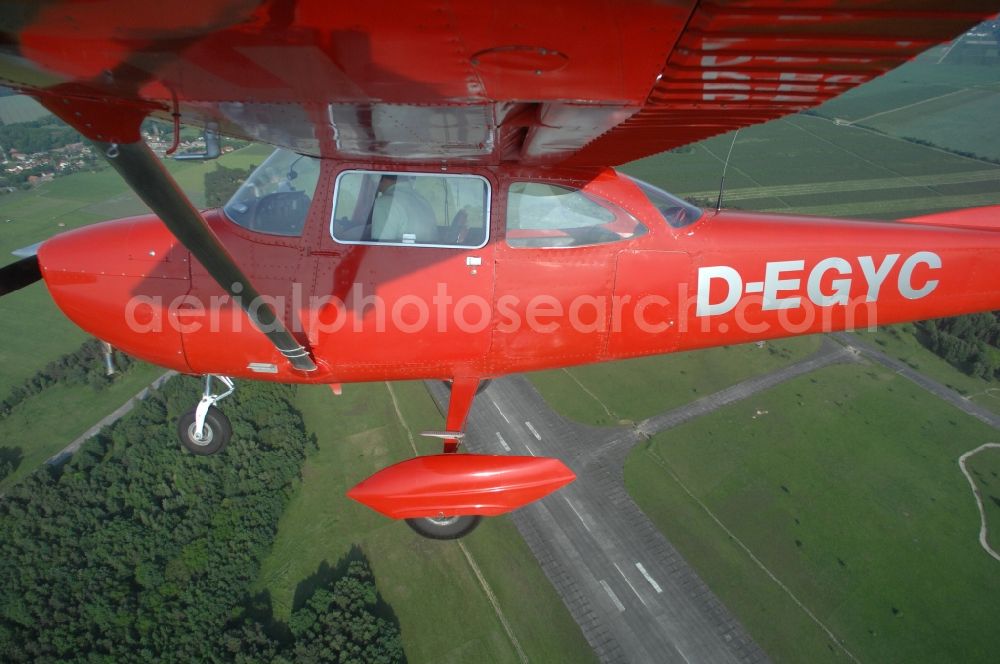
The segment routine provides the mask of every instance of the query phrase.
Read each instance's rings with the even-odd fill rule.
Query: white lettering
[[[784,261],[770,262],[766,264],[762,310],[778,310],[798,307],[801,303],[801,297],[778,298],[778,292],[783,291],[794,290],[800,288],[801,279],[781,279],[782,272],[800,271],[804,269],[804,261],[799,259],[794,261]]]
[[[832,281],[833,293],[829,295],[823,293],[821,289],[821,283],[824,276],[827,272],[834,270],[839,274],[845,276],[850,275],[852,271],[851,265],[847,260],[837,257],[831,257],[821,261],[811,270],[807,284],[807,293],[810,300],[818,306],[830,306],[836,304],[848,304],[851,285],[851,279],[836,279]]]
[[[866,301],[871,302],[877,301],[881,286],[891,269],[899,258],[900,254],[888,254],[876,271],[872,256],[861,256],[858,260],[869,287]]]
[[[906,259],[901,267],[898,282],[899,291],[903,297],[913,300],[921,298],[932,292],[939,284],[939,280],[929,280],[919,289],[914,287],[912,279],[914,269],[919,264],[925,264],[931,269],[940,269],[942,264],[939,256],[933,252],[922,251],[914,254]]]
[[[742,278],[736,270],[728,266],[713,266],[709,267],[699,268],[696,312],[696,316],[705,316],[720,315],[731,311],[739,301],[742,294]],[[720,303],[710,304],[711,283],[713,279],[720,279],[726,282],[728,291],[726,296]]]

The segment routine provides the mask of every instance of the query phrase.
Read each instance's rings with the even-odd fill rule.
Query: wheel
[[[178,434],[181,442],[187,450],[196,455],[210,455],[218,452],[225,447],[231,436],[232,431],[229,419],[223,412],[214,406],[210,406],[206,415],[203,431],[203,437],[199,439],[195,436],[196,426],[196,408],[192,408],[178,420]]]
[[[493,379],[485,379],[480,381],[475,394],[478,395],[485,391],[489,386]],[[444,380],[443,382],[450,394],[452,387],[452,380]]]
[[[476,515],[471,516],[460,516],[429,518],[418,518],[406,519],[407,524],[415,531],[422,536],[430,539],[445,540],[457,539],[466,535],[476,528],[483,517]]]

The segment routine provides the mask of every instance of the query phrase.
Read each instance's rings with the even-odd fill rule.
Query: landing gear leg
[[[449,454],[458,452],[466,421],[475,397],[481,391],[479,378],[457,378],[451,382],[449,406],[445,427],[446,431],[428,434],[434,437],[444,438],[443,452]],[[432,539],[444,540],[461,538],[476,528],[483,517],[476,515],[448,515],[442,514],[436,517],[412,518],[406,519],[407,524],[420,535]]]
[[[194,454],[201,455],[215,454],[223,449],[231,437],[231,425],[227,416],[215,406],[217,402],[230,395],[236,390],[233,380],[225,376],[214,376],[228,389],[220,394],[213,394],[212,389],[212,374],[206,374],[203,396],[197,405],[182,416],[178,422],[178,434],[184,447]]]

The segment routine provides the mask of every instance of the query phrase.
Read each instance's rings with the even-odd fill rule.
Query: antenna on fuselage
[[[732,142],[725,161],[720,184],[720,188],[717,203],[716,212],[721,211],[724,189],[726,174],[732,152],[740,130],[738,128],[734,134]]]

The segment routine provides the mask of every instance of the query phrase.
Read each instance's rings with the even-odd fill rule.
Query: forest
[[[274,622],[266,597],[251,597],[250,589],[276,532],[278,520],[296,484],[305,455],[315,447],[292,404],[294,386],[247,382],[225,403],[235,431],[228,447],[218,455],[200,458],[184,451],[176,440],[175,419],[200,389],[193,377],[175,377],[138,405],[132,412],[90,440],[62,467],[44,467],[9,490],[0,503],[0,660],[7,662],[87,661],[92,662],[240,662],[263,661],[340,662],[396,662],[404,659],[397,620],[379,596],[370,568],[359,551],[310,580],[287,625]]]
[[[932,351],[960,370],[970,375],[987,380],[1000,380],[1000,320],[994,311],[957,317],[917,322],[918,339]]]
[[[46,117],[35,121],[4,125],[0,124],[0,145],[5,149],[15,149],[25,154],[46,153],[52,150],[81,141],[81,137],[75,130],[51,117]]]

